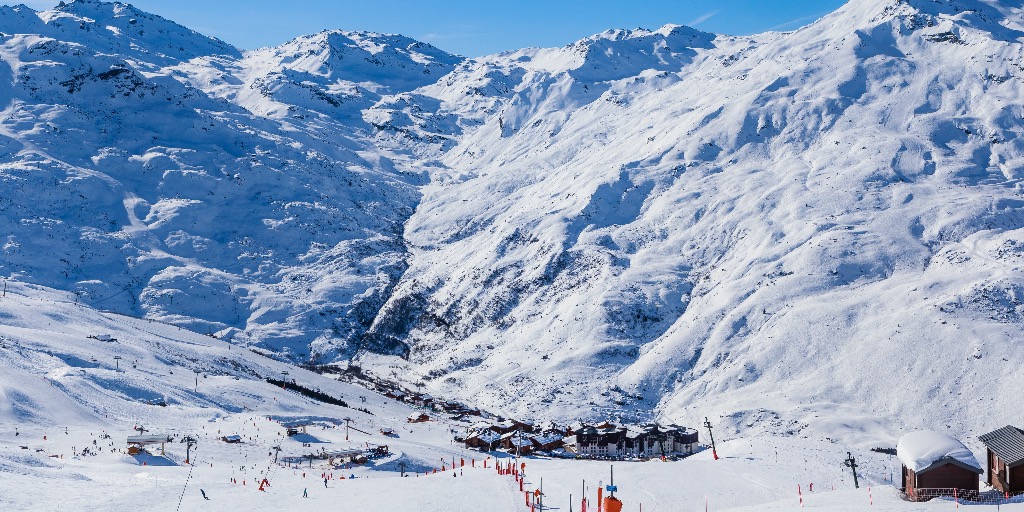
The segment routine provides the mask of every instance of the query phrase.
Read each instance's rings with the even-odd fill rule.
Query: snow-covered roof
[[[626,434],[627,437],[633,439],[637,438],[648,433],[649,429],[643,427],[637,426],[628,426]]]
[[[942,461],[957,463],[963,466],[975,469],[980,473],[981,467],[972,452],[960,441],[946,434],[932,431],[920,431],[904,435],[897,444],[897,456],[905,466],[917,474],[945,463]]]
[[[545,433],[536,435],[529,436],[533,439],[539,444],[544,445],[563,440],[561,439],[564,437],[556,433]]]
[[[136,435],[136,436],[127,436],[127,443],[132,444],[151,444],[164,443],[168,441],[168,436],[164,435]]]
[[[490,430],[485,430],[470,436],[470,439],[475,438],[480,440],[486,443],[492,443],[500,439],[502,437],[498,434]]]
[[[339,449],[329,450],[323,453],[328,457],[349,457],[353,456],[360,455],[365,451],[360,448],[348,448],[346,449]]]
[[[507,439],[512,446],[521,447],[527,447],[532,446],[532,442],[529,437],[522,436],[518,436],[509,438],[506,434],[506,436],[502,436],[502,441]]]

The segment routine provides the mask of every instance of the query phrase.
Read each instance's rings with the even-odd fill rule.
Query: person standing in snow
[[[308,498],[308,488],[304,488],[303,497],[304,498]]]
[[[324,483],[326,489],[328,486],[328,479],[326,478],[324,478]]]

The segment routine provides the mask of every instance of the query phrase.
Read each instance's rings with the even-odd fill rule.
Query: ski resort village
[[[0,511],[450,511],[455,512],[1024,511],[1024,0],[853,0],[828,6],[730,0],[689,24],[601,30],[573,42],[466,57],[444,48],[445,37],[358,31],[327,2],[317,22],[334,28],[247,50],[202,32],[260,35],[250,15],[273,13],[278,29],[308,4],[160,2],[162,16],[120,1],[67,0],[0,7]],[[711,33],[707,19],[735,21],[800,8],[796,21],[748,36]],[[567,3],[573,18],[619,10],[669,9],[660,3]],[[542,22],[561,10],[515,1],[480,8]],[[193,29],[168,18],[186,3],[207,17]],[[379,27],[408,12],[381,4]]]

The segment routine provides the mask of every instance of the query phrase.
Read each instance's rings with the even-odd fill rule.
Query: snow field
[[[492,454],[485,471],[481,453],[466,450],[451,440],[452,429],[466,428],[444,420],[410,425],[404,420],[414,409],[363,389],[235,348],[213,338],[165,324],[105,313],[77,305],[64,293],[14,282],[0,301],[0,392],[0,507],[6,510],[173,510],[182,499],[181,510],[287,509],[336,510],[339,504],[366,510],[525,510],[524,497],[514,479],[494,473],[494,463],[513,460],[506,454]],[[890,477],[899,478],[899,464],[894,457],[811,437],[750,436],[718,443],[719,461],[706,450],[679,462],[615,462],[615,482],[627,510],[659,511],[701,510],[706,500],[710,510],[797,510],[797,485],[802,489],[805,507],[826,510],[945,510],[949,503],[912,504],[901,501],[890,487]],[[592,504],[599,482],[608,483],[609,463],[528,457],[519,460],[526,463],[525,490],[544,486],[546,506],[567,510],[570,494],[576,508],[585,481]],[[359,467],[330,469],[321,461],[288,466],[282,461],[314,451],[360,447],[368,444],[389,444],[392,456]],[[167,443],[165,457],[150,447],[151,455],[127,456],[124,439],[141,423],[153,434],[194,435],[199,441],[192,455],[193,465],[185,465],[185,444]],[[319,388],[373,413],[322,404],[256,379],[256,374],[280,377],[285,370],[302,385]],[[286,419],[310,418],[319,422],[291,439],[272,417]],[[862,488],[854,491],[848,470],[840,464],[849,450],[859,459]],[[451,461],[466,460],[459,477],[452,477]],[[241,435],[242,444],[229,444],[218,440],[223,435]],[[167,398],[166,408],[141,402],[151,397]],[[876,508],[866,508],[866,485],[871,485]],[[395,428],[397,438],[377,434],[381,427]],[[192,364],[203,365],[197,391]],[[117,341],[107,342],[87,337],[108,333]],[[347,441],[342,419],[353,419]],[[399,463],[405,463],[409,478],[399,478]],[[114,370],[113,355],[122,355],[120,371]],[[280,446],[279,464],[273,464],[274,446]],[[264,477],[271,483],[265,491],[257,490]],[[72,455],[87,447],[97,455]],[[322,472],[332,477],[323,488]],[[444,461],[448,470],[434,474]]]

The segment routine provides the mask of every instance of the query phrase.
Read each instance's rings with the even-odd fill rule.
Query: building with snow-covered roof
[[[167,442],[171,442],[172,438],[167,435],[135,435],[127,437],[128,453],[132,455],[138,454],[146,446],[160,444],[161,455],[165,455],[165,445]]]
[[[529,455],[533,450],[534,446],[533,442],[527,435],[520,431],[515,431],[504,434],[500,438],[500,446],[512,453],[519,455]]]
[[[587,457],[618,457],[623,454],[626,430],[625,428],[599,428],[592,426],[585,426],[566,439],[566,444],[572,444],[571,448],[580,456]]]
[[[536,433],[529,436],[529,438],[533,444],[535,450],[544,451],[551,451],[560,448],[564,445],[563,438],[564,436],[559,432],[555,430],[547,430],[547,431]]]
[[[497,447],[501,437],[501,435],[489,429],[483,429],[469,435],[465,440],[465,444],[467,448],[474,448],[483,451],[493,451]]]
[[[512,420],[502,420],[489,426],[490,429],[498,433],[503,435],[513,431],[517,430],[517,423]]]
[[[434,399],[431,395],[427,394],[413,394],[409,396],[409,402],[417,406],[428,407],[432,405]]]
[[[682,454],[688,455],[693,453],[698,444],[698,431],[675,425],[665,427],[655,424],[626,427],[624,448],[626,456],[644,458]]]
[[[430,421],[430,416],[425,413],[421,413],[415,414],[415,413],[407,417],[407,423],[417,423]]]
[[[907,495],[911,497],[924,496],[929,497],[947,494],[952,495],[955,490],[979,491],[979,475],[983,472],[973,453],[960,441],[946,434],[932,431],[920,431],[904,435],[897,444],[897,455],[903,465],[902,484]]]
[[[992,432],[986,433],[978,438],[987,447],[987,482],[994,488],[1005,493],[1015,493],[1024,492],[1024,430],[1008,425]]]

